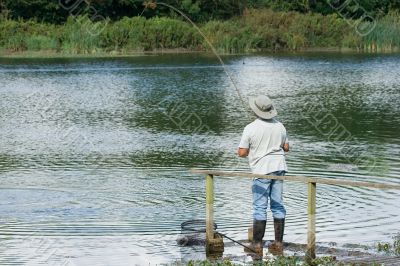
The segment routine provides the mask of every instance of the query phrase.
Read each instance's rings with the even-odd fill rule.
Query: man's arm
[[[284,143],[284,145],[282,147],[285,152],[289,152],[289,143]]]
[[[241,157],[247,157],[249,153],[249,149],[245,148],[239,148],[238,151],[238,156]]]
[[[248,131],[248,127],[247,125],[243,131],[243,132],[240,143],[239,142],[238,152],[238,156],[243,158],[248,156],[250,147],[250,139]]]

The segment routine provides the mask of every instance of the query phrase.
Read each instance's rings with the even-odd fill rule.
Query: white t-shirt
[[[244,148],[249,149],[249,162],[252,173],[257,174],[268,174],[277,171],[287,171],[287,166],[285,160],[283,148],[282,149],[283,144],[288,143],[288,140],[286,130],[282,123],[274,119],[268,120],[257,119],[245,127],[243,133],[239,146],[239,148]]]

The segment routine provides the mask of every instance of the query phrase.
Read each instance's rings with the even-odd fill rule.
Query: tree
[[[269,8],[280,11],[314,12],[318,13],[327,14],[338,12],[328,3],[333,3],[339,6],[343,5],[341,12],[348,14],[356,18],[363,15],[365,10],[373,17],[379,17],[385,15],[392,9],[400,10],[400,0],[164,0],[164,2],[173,6],[183,11],[192,19],[197,22],[204,22],[213,19],[226,19],[236,16],[241,15],[246,8]],[[173,16],[177,17],[177,14],[167,7],[159,5],[155,9],[143,7],[143,1],[150,2],[157,2],[154,0],[0,0],[0,14],[13,18],[34,19],[51,23],[63,23],[71,15],[82,15],[89,12],[95,12],[102,17],[118,20],[125,16],[133,16],[142,15],[147,17],[160,16]]]

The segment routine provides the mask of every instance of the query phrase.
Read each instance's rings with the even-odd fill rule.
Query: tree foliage
[[[400,10],[400,0],[164,0],[163,2],[179,9],[186,13],[189,17],[198,22],[204,22],[217,19],[226,19],[243,14],[244,11],[249,8],[270,8],[276,11],[295,11],[303,13],[313,12],[326,15],[339,12],[331,6],[342,7],[339,11],[356,18],[363,15],[365,10],[370,16],[379,18],[386,14],[391,10]],[[2,17],[30,19],[51,23],[59,24],[67,21],[68,16],[77,16],[87,14],[91,17],[98,18],[109,18],[112,20],[118,20],[126,16],[131,17],[141,15],[147,17],[162,16],[177,17],[177,14],[173,12],[170,8],[160,5],[155,8],[146,7],[143,3],[154,3],[156,0],[0,0],[0,13]]]

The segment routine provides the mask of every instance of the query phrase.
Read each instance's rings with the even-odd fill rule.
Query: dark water
[[[0,264],[115,265],[155,264],[205,257],[202,248],[179,248],[175,241],[180,233],[180,223],[187,220],[205,218],[204,177],[188,173],[191,167],[247,171],[247,161],[234,156],[242,130],[251,119],[227,75],[214,57],[205,55],[167,55],[114,59],[50,59],[44,60],[0,59]],[[286,55],[225,56],[226,68],[244,97],[267,93],[276,102],[280,120],[287,126],[292,150],[287,156],[290,174],[400,184],[400,158],[400,55],[373,56],[326,54]],[[318,189],[317,212],[317,241],[327,243],[373,245],[380,241],[389,241],[400,230],[399,191],[327,186],[321,185]],[[238,178],[217,178],[216,183],[216,220],[221,231],[237,239],[246,239],[246,230],[251,221],[250,180]],[[285,240],[296,243],[306,243],[306,186],[299,183],[285,182],[285,201],[288,213]],[[225,253],[238,255],[242,248],[228,247]],[[268,223],[267,238],[272,238],[272,223]]]

